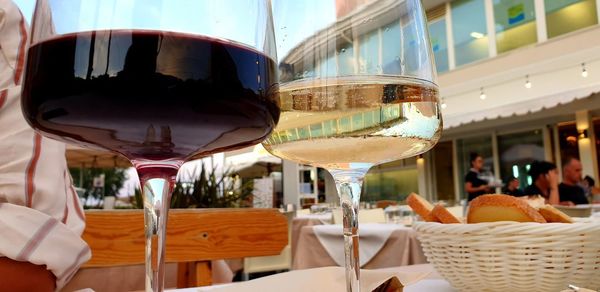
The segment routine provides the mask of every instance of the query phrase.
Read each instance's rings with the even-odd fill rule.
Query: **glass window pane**
[[[500,164],[500,176],[505,184],[509,177],[513,176],[519,179],[521,189],[523,189],[532,183],[531,178],[528,174],[529,166],[534,160],[542,161],[545,160],[545,154],[543,142],[543,138],[541,130],[530,131],[503,135],[498,136],[498,144]]]
[[[376,74],[380,73],[379,60],[379,39],[378,30],[374,30],[361,37],[359,47],[360,45],[359,64],[359,73],[364,74]]]
[[[361,201],[366,201],[371,202],[379,200],[394,200],[398,201],[403,200],[412,192],[418,193],[418,173],[416,167],[407,167],[402,169],[392,170],[380,170],[373,168],[368,172],[365,178],[363,190],[363,194],[361,196]]]
[[[338,73],[340,76],[349,75],[354,75],[354,66],[355,62],[354,57],[354,51],[352,43],[347,43],[339,49],[338,54]]]
[[[323,136],[323,131],[322,124],[320,123],[316,123],[309,126],[310,128],[310,136],[314,138],[318,138]]]
[[[458,0],[451,3],[452,27],[455,51],[456,66],[467,64],[485,58],[489,57],[488,46],[488,40],[484,4],[484,0]]]
[[[546,23],[548,36],[550,38],[554,37],[592,25],[597,24],[596,0],[545,0]]]
[[[382,56],[383,74],[401,74],[401,69],[400,61],[401,43],[402,39],[401,36],[400,25],[398,21],[396,21],[384,26],[382,34]]]
[[[437,72],[440,73],[445,72],[449,70],[448,59],[447,43],[446,26],[446,22],[445,18],[436,19],[436,20],[429,23],[429,28],[430,38],[432,49],[434,54]]]
[[[461,179],[459,185],[460,193],[462,199],[466,199],[467,195],[464,189],[464,177],[471,168],[470,159],[470,153],[476,153],[482,157],[484,161],[484,164],[482,172],[490,172],[493,170],[493,166],[492,143],[491,136],[480,136],[477,137],[461,139],[457,140],[457,149],[459,169],[459,175]]]
[[[496,37],[497,48],[497,52],[500,53],[538,42],[537,41],[537,33],[536,28],[534,0],[494,0],[494,13]]]

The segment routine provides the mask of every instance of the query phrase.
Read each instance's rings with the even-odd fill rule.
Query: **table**
[[[361,268],[368,269],[378,269],[382,268],[427,263],[426,258],[422,250],[420,243],[416,238],[416,232],[408,227],[399,226],[396,230],[392,231],[388,239],[370,261],[369,261]],[[293,256],[292,269],[304,269],[337,265],[320,241],[314,231],[314,225],[310,226],[306,225],[301,228],[296,242],[296,246],[293,250]],[[366,228],[369,225],[365,225],[360,228]],[[340,232],[340,237],[344,236]]]
[[[406,273],[430,272],[430,274],[424,279],[418,282],[408,286],[403,290],[406,292],[456,292],[447,281],[442,278],[435,270],[432,265],[426,264],[419,265],[414,265],[388,268],[382,270],[387,270]],[[213,292],[222,291],[248,291],[243,289],[245,284],[241,282],[229,284],[205,287],[169,290],[175,292],[200,292],[215,291]],[[268,287],[270,288],[263,289],[260,291],[286,291],[281,287]],[[293,272],[287,272],[289,273],[277,274],[281,276],[286,274],[291,277],[290,285],[294,285],[293,280]]]

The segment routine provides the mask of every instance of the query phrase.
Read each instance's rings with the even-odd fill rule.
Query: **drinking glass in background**
[[[102,148],[126,156],[137,169],[143,188],[146,246],[146,291],[162,291],[164,283],[165,229],[174,180],[180,166],[190,159],[260,143],[271,131],[280,117],[276,67],[276,58],[270,4],[268,0],[197,1],[172,0],[146,0],[142,1],[96,0],[82,1],[38,0],[33,19],[31,45],[28,56],[22,103],[24,115],[32,127],[49,137],[86,147]]]
[[[276,129],[263,144],[267,150],[278,157],[327,169],[334,176],[343,212],[343,230],[345,241],[345,258],[347,291],[359,291],[358,224],[358,210],[361,187],[365,174],[373,165],[414,156],[431,149],[441,135],[442,123],[438,100],[438,89],[424,13],[419,0],[307,0],[303,1],[273,0],[274,25],[279,61],[282,116]]]

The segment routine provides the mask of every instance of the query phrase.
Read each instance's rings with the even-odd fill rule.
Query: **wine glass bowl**
[[[146,234],[146,291],[163,291],[164,249],[166,218],[175,177],[180,166],[190,159],[256,144],[269,135],[279,119],[278,82],[270,4],[268,0],[191,1],[177,0],[126,1],[108,0],[74,1],[38,0],[32,23],[32,36],[28,56],[22,96],[23,115],[32,127],[49,137],[83,146],[106,149],[125,156],[137,169],[143,188]]]
[[[311,0],[299,1],[273,0],[273,11],[275,34],[279,59],[280,81],[281,117],[276,129],[263,143],[264,147],[274,155],[297,162],[325,168],[331,173],[335,181],[342,208],[347,291],[359,291],[360,267],[358,257],[358,211],[361,187],[365,174],[371,166],[420,154],[432,148],[441,136],[442,123],[436,74],[423,11],[420,0]]]

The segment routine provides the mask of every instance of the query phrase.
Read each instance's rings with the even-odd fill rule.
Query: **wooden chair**
[[[210,260],[276,255],[280,254],[288,242],[287,218],[275,209],[172,209],[169,214],[167,230],[166,253],[166,262],[178,262],[177,286],[179,288],[212,285]],[[142,210],[116,210],[112,211],[96,211],[86,212],[86,228],[82,237],[89,245],[92,251],[92,258],[83,267],[107,267],[140,264],[144,264],[144,223]]]
[[[398,204],[397,201],[389,200],[378,200],[380,201],[376,201],[376,208],[380,208],[384,209],[389,206],[396,206]]]

